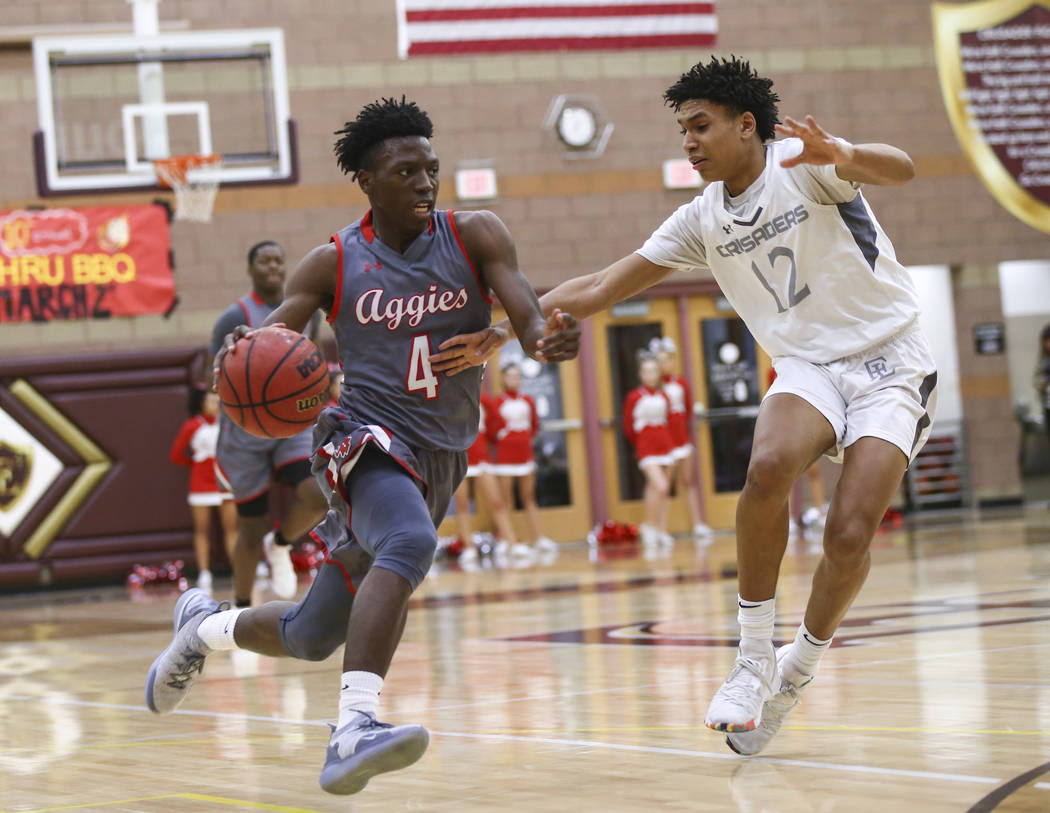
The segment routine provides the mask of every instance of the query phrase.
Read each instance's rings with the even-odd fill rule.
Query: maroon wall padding
[[[158,565],[166,559],[181,558],[193,569],[191,516],[186,500],[188,469],[171,463],[167,456],[176,433],[187,416],[187,401],[200,367],[200,348],[0,361],[0,405],[49,448],[68,468],[59,476],[51,490],[8,539],[0,536],[0,589],[51,582],[58,584],[89,580],[123,581],[133,564]],[[7,388],[17,379],[25,379],[100,447],[114,462],[105,477],[69,519],[39,560],[31,560],[21,547],[73,481],[83,464],[78,456],[12,396]]]

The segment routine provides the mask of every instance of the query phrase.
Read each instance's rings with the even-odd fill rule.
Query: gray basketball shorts
[[[765,398],[780,393],[790,393],[802,398],[821,412],[831,425],[836,435],[836,444],[825,453],[836,462],[842,462],[843,451],[862,437],[875,437],[896,445],[911,462],[927,441],[935,414],[937,398],[935,363],[924,334],[917,326],[911,326],[875,347],[825,364],[817,364],[792,357],[780,357],[773,362],[777,377],[767,392]]]
[[[311,428],[306,429],[290,438],[278,439],[267,439],[254,436],[227,420],[223,420],[220,429],[216,458],[216,473],[232,494],[236,503],[248,502],[263,495],[270,489],[272,475],[283,467],[293,462],[310,459],[314,448]]]
[[[323,411],[314,429],[315,452],[312,462],[312,470],[331,507],[340,517],[342,529],[348,529],[344,539],[334,540],[330,550],[337,551],[341,545],[350,543],[351,499],[345,488],[347,476],[360,461],[366,449],[382,452],[398,464],[423,496],[427,511],[435,529],[444,518],[456,489],[465,476],[467,465],[466,451],[413,448],[380,426],[359,421],[334,406]],[[374,554],[367,539],[356,540],[368,553]]]

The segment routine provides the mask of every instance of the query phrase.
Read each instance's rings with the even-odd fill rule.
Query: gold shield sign
[[[988,190],[1008,211],[1032,227],[1050,233],[1050,0],[984,0],[964,4],[934,3],[933,16],[937,63],[944,102],[958,139]]]
[[[32,448],[21,448],[13,446],[4,441],[0,441],[0,510],[6,511],[12,508],[24,494],[32,468],[33,452]]]

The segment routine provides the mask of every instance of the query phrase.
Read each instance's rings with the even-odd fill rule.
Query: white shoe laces
[[[759,704],[763,703],[767,697],[773,694],[770,684],[764,673],[763,665],[758,661],[748,658],[740,657],[719,692],[723,698],[737,705],[745,708],[755,704],[755,698],[757,692]]]

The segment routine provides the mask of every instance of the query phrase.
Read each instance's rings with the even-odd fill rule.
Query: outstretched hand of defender
[[[451,376],[470,368],[484,364],[494,356],[510,338],[510,330],[499,325],[494,325],[474,333],[457,335],[443,342],[438,348],[439,352],[430,356],[431,369],[435,372],[443,372]],[[541,361],[552,363],[570,360],[576,357],[579,349],[580,330],[574,317],[556,308],[546,320],[544,334],[537,344],[538,348],[537,357]]]
[[[438,373],[443,372],[451,376],[470,368],[484,364],[508,341],[510,333],[507,329],[494,325],[474,333],[456,335],[439,345],[439,352],[430,356],[431,371]]]
[[[252,328],[247,325],[238,325],[224,337],[222,345],[213,359],[213,370],[212,389],[217,391],[223,361],[228,353],[235,353],[237,343],[240,339],[249,338],[258,331],[258,328]],[[278,327],[286,327],[282,321],[269,326]]]
[[[849,163],[852,159],[852,145],[826,132],[811,115],[807,115],[803,123],[786,116],[784,123],[776,125],[776,129],[781,135],[798,138],[803,142],[803,149],[797,156],[783,160],[780,165],[785,168],[789,168],[804,164],[819,165],[837,165]]]
[[[537,359],[547,363],[555,363],[574,359],[579,352],[580,331],[575,318],[570,314],[555,308],[547,319],[544,334],[537,344]]]

